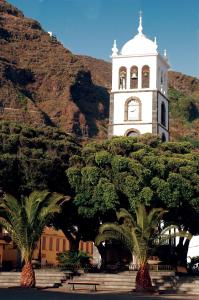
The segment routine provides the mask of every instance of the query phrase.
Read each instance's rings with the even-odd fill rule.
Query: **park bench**
[[[97,291],[96,285],[97,286],[101,284],[99,282],[85,281],[68,281],[68,284],[71,285],[72,285],[72,290],[75,290],[75,285],[91,286],[93,287],[94,291]]]

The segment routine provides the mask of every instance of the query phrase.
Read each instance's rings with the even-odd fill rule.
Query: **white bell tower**
[[[168,72],[169,66],[166,51],[162,57],[158,52],[156,38],[152,41],[143,34],[142,21],[142,16],[140,12],[138,32],[132,39],[125,43],[119,53],[115,40],[112,49],[112,89],[110,97],[109,135],[109,137],[114,136],[132,136],[145,133],[152,133],[160,135],[163,141],[169,141],[169,135],[168,100],[167,96],[168,84]]]

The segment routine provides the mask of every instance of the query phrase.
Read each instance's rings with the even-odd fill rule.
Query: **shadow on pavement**
[[[102,294],[93,292],[83,293],[76,293],[78,292],[73,293],[56,291],[52,290],[43,290],[45,291],[35,289],[31,289],[9,288],[0,289],[0,299],[3,300],[60,300],[88,300],[92,299],[103,300],[137,300],[135,299],[143,300],[147,299],[156,300],[170,299],[187,300],[194,300],[199,299],[199,296],[177,295],[164,295],[156,296],[140,295],[133,293],[126,293]]]

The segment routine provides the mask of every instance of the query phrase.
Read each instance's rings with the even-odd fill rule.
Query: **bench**
[[[72,285],[72,290],[75,290],[75,285],[91,286],[93,286],[94,291],[98,291],[97,290],[96,286],[101,284],[99,282],[85,281],[68,281],[68,284],[71,285]]]

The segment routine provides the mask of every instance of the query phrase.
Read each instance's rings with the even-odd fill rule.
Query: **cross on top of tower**
[[[139,24],[138,31],[139,35],[143,35],[143,31],[142,33],[143,29],[142,24],[142,12],[140,9],[139,16]]]

